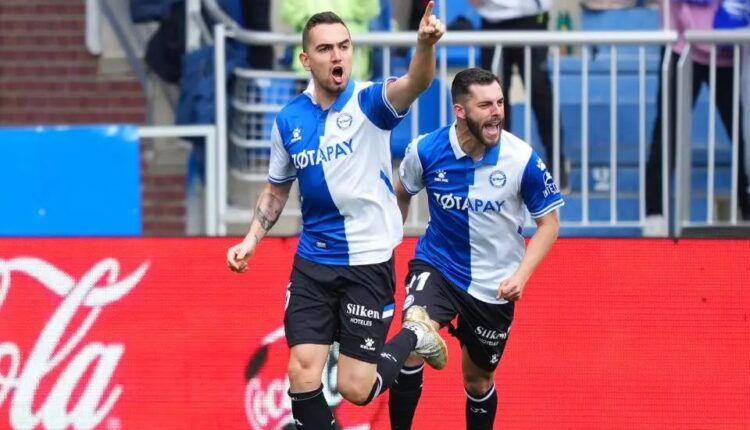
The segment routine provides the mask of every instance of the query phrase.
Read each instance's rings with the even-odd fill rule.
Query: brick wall
[[[146,103],[139,82],[131,75],[99,75],[98,70],[98,59],[85,49],[85,6],[83,0],[1,0],[0,5],[0,111],[0,124],[9,125],[36,124],[146,123]],[[184,174],[161,170],[144,157],[142,163],[143,211],[144,235],[183,235],[185,230]]]

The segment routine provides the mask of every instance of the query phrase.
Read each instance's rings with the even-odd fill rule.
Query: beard
[[[482,130],[482,124],[473,120],[467,115],[466,120],[467,127],[470,133],[474,136],[476,140],[480,142],[486,146],[492,146],[496,145],[499,141],[503,131],[504,127],[504,118],[499,119],[499,131],[498,138],[495,142],[490,142],[486,141],[483,135]]]

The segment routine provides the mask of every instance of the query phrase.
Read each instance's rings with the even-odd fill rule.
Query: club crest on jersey
[[[298,127],[299,128],[295,128],[292,132],[292,138],[290,142],[290,143],[294,143],[302,139],[301,133],[301,129]]]
[[[347,113],[342,113],[336,118],[336,123],[339,129],[343,130],[348,129],[351,125],[353,120],[351,115]]]
[[[489,181],[492,186],[496,188],[501,188],[506,185],[507,179],[506,175],[502,170],[497,170],[492,172],[489,178]]]
[[[436,172],[435,181],[436,182],[448,183],[448,179],[446,176],[446,171],[442,169],[441,169]]]

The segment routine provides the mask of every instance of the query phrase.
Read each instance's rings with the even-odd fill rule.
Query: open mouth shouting
[[[497,119],[493,119],[485,123],[482,127],[482,132],[485,142],[497,142],[500,136],[501,130],[503,124],[501,120]]]
[[[331,72],[331,77],[334,84],[338,86],[343,84],[345,80],[345,72],[343,66],[337,65],[338,66],[334,66]]]

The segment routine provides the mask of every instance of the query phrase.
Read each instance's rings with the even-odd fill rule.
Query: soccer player
[[[227,249],[227,263],[232,271],[244,272],[257,245],[276,222],[288,198],[292,182],[298,179],[301,196],[303,226],[288,288],[284,323],[287,342],[291,349],[288,370],[293,417],[299,429],[331,429],[335,421],[322,394],[321,376],[332,341],[339,341],[340,354],[337,372],[337,387],[343,398],[364,406],[393,383],[410,352],[414,350],[435,367],[444,367],[447,353],[445,343],[421,312],[413,312],[405,318],[404,328],[384,346],[393,311],[395,288],[393,250],[402,239],[402,224],[393,186],[390,147],[390,132],[405,115],[412,102],[431,84],[435,71],[435,45],[444,32],[444,26],[432,13],[434,2],[429,3],[419,28],[416,48],[406,75],[379,83],[361,83],[350,80],[353,46],[346,24],[332,12],[318,13],[309,19],[302,33],[303,51],[298,58],[313,77],[306,91],[287,104],[278,114],[272,132],[268,183],[258,199],[249,230],[242,242]]]
[[[499,79],[489,71],[473,68],[459,72],[451,85],[455,123],[419,137],[410,144],[399,169],[400,180],[395,188],[404,220],[411,197],[425,187],[428,196],[430,220],[424,236],[418,242],[406,281],[406,313],[414,306],[427,311],[435,328],[449,325],[449,331],[459,339],[462,347],[462,372],[466,396],[466,422],[468,430],[492,429],[497,403],[493,377],[507,340],[513,318],[514,302],[521,298],[527,282],[558,236],[559,223],[556,209],[564,204],[561,194],[546,166],[530,145],[503,129],[504,115],[504,98]],[[392,388],[389,403],[392,428],[401,430],[410,428],[421,391],[423,359],[412,354]],[[537,228],[526,249],[522,232],[525,216],[524,205],[536,222]],[[456,329],[449,324],[457,314],[458,320]]]

